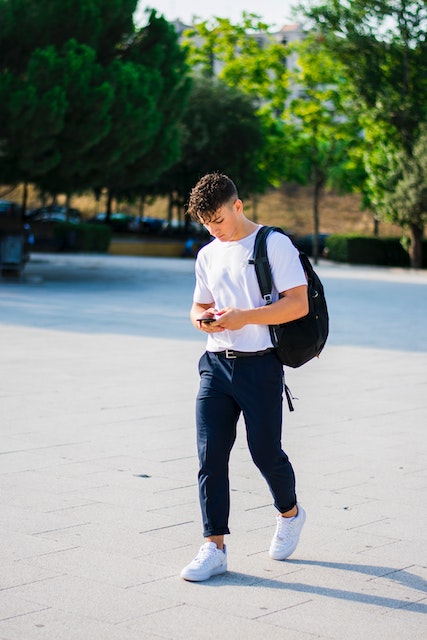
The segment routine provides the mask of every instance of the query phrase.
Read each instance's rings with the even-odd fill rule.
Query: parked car
[[[135,217],[129,214],[119,212],[115,212],[110,214],[109,223],[113,230],[117,232],[125,232],[132,231],[132,224],[134,223]],[[102,212],[97,214],[87,221],[93,224],[107,224],[107,216],[106,212]]]
[[[149,234],[158,233],[164,230],[167,223],[164,219],[159,218],[149,217],[136,216],[133,220],[131,227],[131,230],[137,233],[145,234]]]
[[[12,201],[6,200],[0,200],[0,215],[10,215],[15,216],[13,215],[19,216],[21,211],[21,209],[20,205]]]
[[[70,208],[67,213],[66,207],[55,205],[48,205],[50,206],[45,206],[28,211],[24,216],[31,221],[52,222],[68,222],[77,223],[81,222],[81,214],[79,210],[74,208]]]
[[[308,234],[294,240],[294,241],[298,249],[304,253],[309,256],[313,256],[313,242],[314,234]],[[330,234],[322,233],[318,233],[318,255],[319,257],[323,256],[325,249],[326,241]]]

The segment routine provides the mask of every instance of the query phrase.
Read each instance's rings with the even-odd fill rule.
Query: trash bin
[[[24,247],[25,243],[25,236],[22,234],[0,233],[0,273],[11,272],[21,275],[25,265],[25,259],[26,259]]]

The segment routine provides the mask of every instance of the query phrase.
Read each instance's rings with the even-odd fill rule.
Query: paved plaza
[[[194,280],[192,259],[112,256],[34,254],[21,280],[0,280],[0,509],[0,640],[265,640],[270,637],[291,640],[425,640],[427,632],[427,272],[321,263],[317,269],[325,285],[331,317],[331,336],[321,357],[296,370],[286,370],[287,382],[296,398],[293,414],[285,406],[284,445],[296,470],[298,497],[308,516],[296,553],[284,563],[271,560],[267,553],[275,527],[275,513],[267,486],[250,459],[242,421],[231,459],[231,534],[228,538],[229,572],[203,583],[190,583],[178,578],[181,571],[203,543],[198,502],[194,415],[194,400],[198,385],[197,362],[204,349],[204,337],[191,326],[188,317]]]

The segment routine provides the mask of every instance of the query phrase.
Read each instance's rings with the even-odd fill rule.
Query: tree
[[[238,185],[242,195],[261,191],[265,186],[265,175],[259,162],[266,141],[262,125],[256,114],[256,108],[250,98],[237,89],[230,87],[217,78],[196,78],[194,82],[187,108],[184,114],[182,124],[183,130],[181,160],[163,175],[155,187],[157,191],[168,195],[178,208],[179,218],[191,188],[203,174],[219,170],[231,175]]]
[[[350,152],[359,142],[359,126],[353,115],[346,87],[347,83],[340,67],[325,47],[323,38],[311,34],[295,46],[298,57],[298,69],[294,76],[296,86],[300,88],[300,96],[289,103],[288,118],[294,125],[294,137],[288,148],[288,155],[294,160],[288,172],[288,179],[307,184],[313,184],[313,257],[316,264],[318,259],[318,240],[320,225],[320,200],[323,189],[327,185],[348,191],[354,188],[360,180],[362,172]]]
[[[262,125],[264,138],[268,139],[268,145],[263,145],[263,153],[258,155],[259,166],[265,173],[264,189],[267,184],[276,185],[281,183],[286,172],[287,155],[286,148],[290,128],[283,122],[283,113],[289,93],[289,72],[286,65],[287,47],[272,36],[269,32],[269,27],[254,14],[250,14],[243,12],[241,24],[232,24],[229,19],[217,18],[196,24],[189,30],[185,32],[183,44],[195,76],[201,76],[209,78],[217,77],[230,87],[238,89],[250,97]]]
[[[5,29],[0,34],[0,49],[5,55],[0,65],[0,102],[1,136],[0,179],[16,182],[22,180],[34,182],[45,192],[70,194],[93,188],[99,191],[106,186],[112,196],[125,191],[139,189],[151,182],[177,159],[179,154],[179,122],[189,90],[188,70],[174,28],[152,11],[145,27],[135,31],[131,17],[136,3],[129,0],[73,0],[59,1],[0,0],[0,15],[5,21]],[[24,37],[19,30],[21,17],[28,30],[22,47],[11,45],[15,37],[19,44]],[[58,27],[65,15],[69,20],[63,30]],[[77,37],[69,39],[73,31]]]
[[[388,141],[385,135],[382,142],[377,147],[375,153],[370,154],[368,161],[368,179],[370,183],[371,193],[376,194],[375,206],[385,220],[401,225],[408,237],[415,238],[420,232],[420,221],[424,226],[427,221],[427,124],[420,125],[420,133],[413,146],[411,156],[403,150],[398,150]],[[422,235],[417,237],[417,242],[410,242],[408,249],[412,265],[422,264],[422,255],[414,255],[422,246]]]
[[[28,60],[35,49],[51,46],[61,49],[66,42],[72,39],[86,45],[97,52],[98,60],[104,64],[112,60],[115,56],[124,34],[131,34],[134,29],[132,17],[137,5],[137,0],[0,0],[0,67],[18,72],[26,69]]]
[[[96,63],[94,50],[73,40],[69,40],[59,52],[52,46],[36,51],[30,61],[38,65],[40,75],[44,72],[46,86],[56,85],[61,88],[66,101],[66,110],[61,130],[53,137],[59,161],[51,169],[38,176],[33,174],[32,179],[41,189],[55,194],[64,193],[68,195],[90,188],[90,174],[94,166],[105,165],[105,158],[100,157],[95,151],[98,143],[108,135],[112,125],[110,110],[113,98],[113,89],[105,75],[102,66]]]
[[[154,73],[150,84],[142,79],[139,83],[146,93],[145,100],[149,103],[138,101],[142,116],[137,124],[139,130],[132,133],[134,141],[143,137],[143,141],[139,145],[138,153],[132,156],[127,154],[120,160],[121,167],[116,167],[113,180],[104,184],[115,193],[131,198],[142,194],[157,180],[159,176],[176,162],[180,156],[181,120],[186,107],[191,86],[189,71],[184,52],[179,45],[175,30],[164,18],[150,11],[147,26],[136,32],[123,49],[121,59],[122,64],[145,70],[145,74]]]
[[[62,87],[46,81],[46,57],[38,51],[29,62],[27,76],[17,76],[10,72],[3,73],[0,77],[0,130],[3,143],[0,158],[0,181],[6,184],[14,184],[20,181],[29,182],[43,175],[57,165],[60,158],[55,138],[63,128],[67,105],[66,97]]]
[[[389,136],[389,140],[398,154],[405,154],[408,159],[412,158],[414,146],[419,136],[420,123],[427,121],[427,40],[425,36],[427,25],[427,4],[424,0],[350,0],[346,2],[329,0],[319,3],[314,3],[305,11],[317,29],[323,33],[330,50],[343,65],[349,82],[353,86],[355,102],[361,113],[367,115],[367,120],[376,124],[382,123]],[[422,216],[412,220],[410,231],[412,248],[411,256],[418,261],[410,263],[415,267],[420,267],[421,243],[425,220]],[[384,142],[375,136],[375,130],[368,136],[372,141],[371,152],[374,156],[376,148]],[[381,195],[370,192],[369,196],[372,202],[381,199]],[[402,212],[400,225],[406,225],[406,213]],[[387,187],[393,188],[392,174]],[[386,215],[382,208],[379,215]]]

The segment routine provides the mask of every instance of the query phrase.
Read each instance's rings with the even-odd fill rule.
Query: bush
[[[360,236],[338,235],[332,235],[326,240],[326,245],[328,258],[337,262],[348,262],[352,264],[370,264],[392,266],[409,266],[409,256],[403,248],[400,242],[399,238],[376,238]]]
[[[328,237],[326,243],[327,254],[329,259],[339,262],[346,262],[354,264],[363,264],[406,267],[410,266],[410,261],[408,253],[403,248],[399,238],[381,238],[350,235],[339,235],[335,234]],[[427,241],[423,240],[423,267],[427,267]]]
[[[34,251],[44,251],[59,252],[64,251],[79,252],[91,252],[104,253],[108,251],[112,234],[110,227],[106,225],[83,223],[44,221],[31,221],[31,230],[34,235]]]

